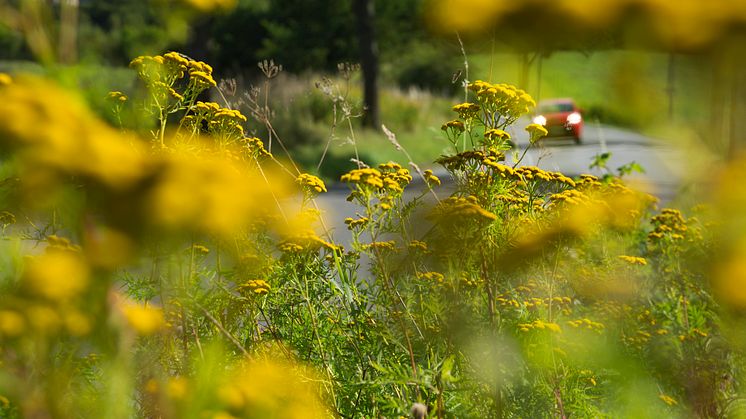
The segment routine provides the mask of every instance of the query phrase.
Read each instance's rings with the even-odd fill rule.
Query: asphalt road
[[[611,126],[594,123],[586,123],[580,145],[576,145],[571,139],[548,138],[533,147],[527,153],[520,165],[535,165],[546,170],[559,171],[571,176],[587,173],[599,175],[604,173],[596,169],[592,170],[588,168],[596,155],[609,151],[611,155],[606,166],[615,173],[618,167],[634,161],[644,168],[645,173],[630,175],[628,179],[637,187],[657,196],[663,201],[669,201],[674,197],[686,170],[686,160],[684,151],[672,146],[669,142],[644,136],[632,131]],[[527,133],[517,129],[512,134],[517,140],[517,154],[522,153],[528,143]]]
[[[596,169],[592,170],[588,168],[596,154],[610,152],[611,156],[607,163],[608,169],[615,171],[620,166],[634,161],[644,168],[645,173],[630,175],[627,179],[635,187],[657,196],[664,204],[675,196],[685,172],[685,153],[664,141],[647,137],[629,130],[595,123],[586,123],[580,144],[576,145],[572,139],[564,139],[554,138],[546,139],[530,148],[519,165],[534,165],[546,170],[559,171],[571,176],[587,173],[599,175],[604,173]],[[335,238],[338,242],[345,243],[351,238],[343,222],[345,217],[355,217],[355,213],[358,209],[355,205],[345,200],[349,191],[345,185],[329,185],[329,192],[318,197],[317,203],[322,211],[328,228],[332,230]],[[526,126],[527,121],[520,121],[511,133],[517,147],[507,155],[508,162],[515,161],[522,155],[528,143],[528,137],[521,127]],[[437,193],[442,196],[448,196],[447,174],[435,172],[447,184]],[[410,194],[418,193],[417,189],[422,187],[422,183],[410,185]]]

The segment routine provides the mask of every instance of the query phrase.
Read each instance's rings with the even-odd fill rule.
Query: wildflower
[[[322,248],[332,251],[338,250],[339,247],[319,237],[312,230],[305,230],[293,234],[278,246],[281,251],[288,253],[297,253],[305,251],[317,251]]]
[[[452,109],[459,114],[459,118],[464,120],[468,120],[475,117],[480,110],[480,106],[474,103],[470,103],[466,102],[468,103],[464,103],[458,104],[453,106]]]
[[[88,317],[79,311],[74,309],[68,309],[62,313],[62,320],[67,331],[74,336],[83,336],[89,334],[92,328],[92,324]]]
[[[89,269],[80,256],[72,252],[47,252],[41,255],[29,259],[29,263],[24,273],[23,282],[26,288],[34,294],[53,301],[64,301],[80,295],[87,287],[89,280]]]
[[[35,304],[25,308],[25,310],[29,323],[33,329],[42,333],[55,333],[61,325],[61,319],[56,310],[49,306],[44,304]]]
[[[382,241],[372,242],[364,246],[365,249],[371,249],[377,251],[391,251],[395,250],[396,243],[392,240],[390,241]]]
[[[129,326],[141,335],[152,335],[165,327],[165,321],[162,309],[149,306],[145,304],[141,304],[129,301],[122,303],[121,310],[125,320]]]
[[[361,217],[357,219],[354,219],[349,217],[344,220],[344,222],[348,227],[348,229],[353,230],[353,229],[365,226],[369,221],[370,220],[366,217]]]
[[[456,221],[461,218],[467,217],[493,221],[498,218],[495,214],[479,206],[475,197],[471,196],[466,198],[456,197],[450,197],[440,202],[433,210],[430,217],[445,221]]]
[[[634,265],[638,265],[642,266],[647,265],[647,261],[645,258],[639,257],[620,255],[619,258],[620,259],[630,264]]]
[[[409,244],[409,248],[413,250],[417,250],[422,251],[427,253],[428,249],[427,243],[417,240],[412,240]]]
[[[112,91],[107,94],[107,99],[122,103],[127,101],[129,99],[126,95],[119,91]]]
[[[216,103],[212,102],[205,102],[199,101],[193,106],[192,110],[196,113],[201,114],[211,114],[220,110],[220,105]]]
[[[444,275],[438,272],[430,271],[432,272],[425,272],[417,273],[417,278],[426,280],[438,283],[443,283],[444,281]]]
[[[171,377],[167,382],[165,388],[165,392],[167,396],[173,399],[184,399],[187,394],[189,385],[188,381],[185,377],[181,376],[177,376],[175,377]]]
[[[511,138],[510,134],[503,130],[499,129],[489,129],[491,130],[487,130],[484,134],[485,139],[487,139],[493,141],[496,139],[502,140],[506,140]]]
[[[212,67],[208,64],[204,62],[200,61],[196,61],[190,60],[187,65],[188,65],[190,73],[197,71],[204,73],[208,75],[211,75],[213,71]]]
[[[202,254],[207,254],[211,251],[205,246],[197,244],[196,244],[192,246],[192,249],[196,252]]]
[[[1,334],[7,337],[12,337],[21,335],[26,330],[26,322],[23,316],[16,311],[8,310],[0,310],[0,334]]]
[[[245,362],[233,368],[229,376],[216,385],[215,391],[220,404],[237,417],[278,418],[316,418],[325,417],[322,401],[319,397],[320,391],[317,384],[320,380],[309,370],[286,361],[282,362],[270,359],[265,359]]]
[[[268,294],[271,289],[270,285],[264,280],[259,279],[255,280],[250,280],[244,283],[239,286],[239,290],[249,294],[260,295],[264,295]]]
[[[539,124],[533,123],[526,126],[525,129],[530,135],[530,142],[532,143],[539,139],[548,135],[548,132],[546,128]]]
[[[8,85],[12,83],[12,79],[11,76],[6,73],[0,73],[0,86],[3,86]]]
[[[658,396],[661,400],[669,406],[673,406],[678,404],[678,402],[673,398],[669,396],[662,393],[658,395]]]
[[[302,188],[312,196],[319,193],[327,192],[324,182],[316,176],[309,174],[305,173],[300,175],[296,178],[296,182],[301,185]]]
[[[246,137],[241,140],[243,145],[249,152],[250,156],[255,157],[269,157],[273,156],[265,149],[263,142],[259,138],[253,137]]]
[[[51,177],[61,174],[75,175],[96,181],[110,187],[123,188],[141,179],[148,160],[136,144],[121,136],[121,134],[95,118],[79,99],[68,94],[50,83],[26,77],[22,82],[14,83],[0,91],[0,137],[5,146],[23,150],[24,167],[34,167],[34,174],[43,173]]]
[[[439,178],[433,174],[433,171],[428,169],[429,170],[425,170],[423,174],[426,182],[430,185],[433,186],[438,186],[442,183],[441,182]]]
[[[442,130],[445,131],[451,130],[457,134],[459,134],[465,130],[465,126],[463,122],[458,120],[452,120],[443,124],[441,127]]]
[[[190,81],[197,89],[202,90],[211,87],[215,87],[216,83],[212,76],[206,72],[200,71],[193,71],[189,73],[190,75]]]

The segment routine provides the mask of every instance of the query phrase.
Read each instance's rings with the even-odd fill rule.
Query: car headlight
[[[538,115],[533,118],[533,123],[535,123],[544,126],[546,125],[546,118],[542,115]]]
[[[567,116],[567,122],[570,124],[579,124],[582,120],[580,113],[576,112],[574,112]]]

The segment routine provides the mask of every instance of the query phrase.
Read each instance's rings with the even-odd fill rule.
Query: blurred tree
[[[186,27],[181,25],[177,28],[163,23],[166,18],[163,8],[154,7],[154,2],[147,0],[122,0],[114,2],[106,0],[91,0],[80,3],[80,40],[79,45],[81,58],[86,59],[100,60],[115,64],[127,64],[133,57],[144,54],[159,54],[172,42],[176,35],[173,31],[184,31]]]
[[[357,61],[356,32],[350,0],[277,0],[272,2],[262,22],[267,35],[258,54],[262,59],[271,58],[290,71],[299,72],[310,69],[336,69],[337,63],[348,61]]]
[[[363,124],[368,127],[377,128],[380,124],[379,106],[378,97],[378,49],[376,40],[374,0],[354,0],[354,10],[356,18],[361,67],[363,72],[365,112],[363,120]]]

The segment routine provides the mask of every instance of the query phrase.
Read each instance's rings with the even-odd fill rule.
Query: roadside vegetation
[[[0,79],[0,418],[294,418],[455,417],[459,418],[738,417],[746,414],[742,387],[745,349],[746,249],[743,238],[746,165],[735,158],[708,176],[710,195],[691,207],[667,208],[624,182],[632,167],[602,176],[565,174],[512,162],[514,132],[524,131],[532,147],[548,133],[543,126],[528,122],[537,98],[513,82],[520,74],[506,53],[469,56],[465,48],[451,57],[472,64],[437,89],[431,85],[408,89],[387,81],[381,90],[381,132],[363,128],[359,67],[343,61],[334,72],[294,74],[273,60],[260,60],[257,76],[223,75],[209,63],[175,51],[133,56],[126,68],[44,64],[27,73],[12,65]],[[574,95],[590,112],[629,115],[608,100],[602,78],[628,75],[625,65],[643,66],[635,53],[597,51],[590,55],[557,52],[545,59],[541,95]],[[344,186],[350,216],[337,221],[318,204],[331,187],[329,179]],[[231,3],[189,1],[192,12]],[[691,111],[682,105],[673,121]],[[591,65],[599,69],[598,78],[586,72]],[[430,60],[440,53],[419,51]]]

